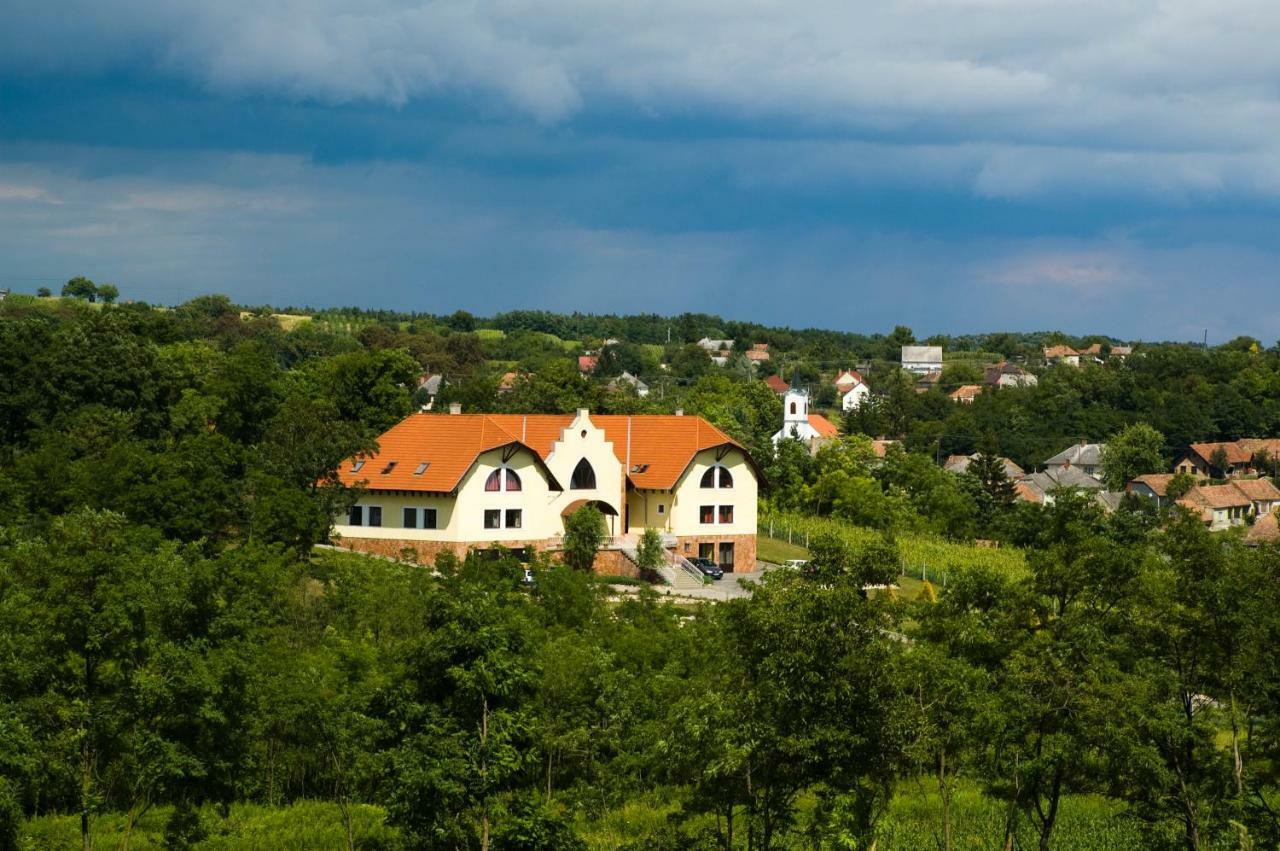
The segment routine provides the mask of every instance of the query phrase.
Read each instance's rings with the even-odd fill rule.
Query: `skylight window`
[[[381,474],[384,475],[391,473],[396,466],[398,461],[391,461],[382,469]]]
[[[431,463],[427,461],[422,461],[424,462],[419,463],[414,472],[415,476],[424,474],[423,473],[427,470]]]
[[[353,462],[351,470],[354,473],[359,472],[365,464],[365,459],[358,459]]]
[[[632,465],[630,472],[633,474],[641,474],[645,472],[649,469],[650,465],[646,463],[638,464]]]

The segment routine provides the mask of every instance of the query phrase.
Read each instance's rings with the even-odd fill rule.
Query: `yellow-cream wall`
[[[741,450],[731,449],[719,463],[729,470],[733,478],[733,487],[705,489],[700,486],[702,476],[709,467],[717,463],[715,457],[717,450],[705,450],[699,453],[676,485],[674,503],[668,510],[671,518],[670,533],[677,535],[755,535],[757,528],[757,502],[758,484],[753,470]],[[734,521],[729,524],[701,524],[699,506],[732,504]]]
[[[642,533],[646,528],[652,528],[665,533],[670,532],[671,522],[671,513],[674,497],[673,492],[656,490],[633,490],[628,495],[628,532],[634,534]],[[663,506],[663,512],[659,513],[658,509],[659,505]]]
[[[562,430],[560,438],[554,443],[545,463],[565,490],[554,495],[552,515],[556,533],[563,534],[563,522],[559,514],[570,504],[579,500],[596,500],[609,504],[617,513],[618,517],[606,516],[606,528],[613,534],[620,534],[625,495],[625,482],[620,458],[625,458],[626,445],[614,447],[605,437],[605,432],[594,425],[585,411],[579,411],[571,424]],[[597,488],[588,490],[575,490],[571,488],[572,473],[584,456],[594,468]]]
[[[562,525],[554,504],[557,496],[531,452],[519,449],[504,463],[502,459],[503,449],[482,454],[460,484],[456,498],[449,495],[368,492],[356,503],[362,507],[382,506],[382,525],[378,527],[347,525],[343,516],[333,530],[344,537],[463,542],[494,542],[549,538],[562,532]],[[514,470],[521,479],[522,491],[486,492],[485,485],[490,473],[504,466]],[[504,511],[517,508],[522,510],[522,526],[518,528],[484,529],[484,509],[498,509]],[[437,508],[437,529],[414,529],[402,527],[404,507]]]

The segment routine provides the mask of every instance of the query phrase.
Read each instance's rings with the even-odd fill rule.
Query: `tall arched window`
[[[797,411],[797,406],[794,401],[790,403],[790,414],[795,415]]]
[[[731,488],[733,485],[733,479],[728,469],[718,464],[707,469],[704,473],[699,484],[703,488]]]
[[[574,469],[570,481],[570,487],[572,490],[593,489],[597,488],[595,471],[588,461],[584,458],[579,461]]]
[[[505,468],[500,468],[493,471],[486,480],[485,487],[485,492],[512,491],[518,491],[522,489],[519,476],[512,470]]]

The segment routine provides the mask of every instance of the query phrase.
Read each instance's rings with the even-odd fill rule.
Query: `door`
[[[734,544],[731,542],[721,542],[719,545],[719,564],[722,569],[727,572],[734,572]]]

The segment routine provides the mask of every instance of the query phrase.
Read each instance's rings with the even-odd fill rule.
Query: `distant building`
[[[1043,348],[1043,355],[1046,365],[1053,365],[1063,364],[1073,366],[1080,366],[1080,352],[1068,346],[1062,345],[1055,346],[1047,347]]]
[[[770,360],[769,345],[766,343],[753,344],[752,348],[744,353],[746,357],[753,365]]]
[[[598,355],[582,355],[578,357],[578,368],[580,373],[585,374],[589,374],[595,371],[599,359]]]
[[[618,390],[625,386],[631,386],[639,397],[646,397],[650,391],[648,385],[636,376],[624,370],[622,374],[608,383],[607,389],[612,390]]]
[[[775,375],[770,375],[765,380],[766,385],[776,394],[780,396],[784,395],[791,389],[789,384],[779,376]]]
[[[1015,484],[1020,499],[1038,504],[1051,505],[1055,502],[1057,494],[1063,491],[1103,491],[1103,486],[1099,481],[1076,467],[1071,466],[1049,467],[1043,472],[1029,474]]]
[[[983,387],[980,385],[970,385],[961,386],[949,394],[949,398],[958,403],[967,404],[972,404],[975,398],[982,393]]]
[[[901,351],[901,364],[903,369],[922,375],[935,371],[940,373],[943,368],[943,355],[941,346],[902,346]]]
[[[837,393],[841,400],[841,409],[847,412],[858,409],[872,395],[869,385],[857,371],[845,370],[834,382]]]
[[[1236,441],[1194,443],[1179,457],[1174,466],[1175,471],[1203,477],[1224,478],[1257,472],[1270,473],[1274,475],[1280,462],[1280,439],[1243,438]],[[1267,462],[1261,470],[1257,464],[1265,458]]]
[[[984,372],[984,385],[988,387],[1010,387],[1037,386],[1038,378],[1015,364],[1003,361],[999,363],[987,366]]]
[[[787,439],[797,439],[807,447],[812,455],[824,443],[839,436],[838,428],[823,416],[809,412],[809,400],[806,392],[792,388],[784,395],[783,427],[771,438],[775,446]]]
[[[1056,454],[1045,461],[1045,467],[1050,468],[1074,468],[1096,479],[1101,479],[1101,465],[1105,444],[1091,443],[1081,441]]]
[[[972,462],[978,458],[981,453],[974,453],[969,455],[950,455],[944,465],[944,470],[958,474],[967,472]],[[1006,477],[1012,481],[1020,480],[1026,476],[1025,471],[1008,457],[1001,458]]]

